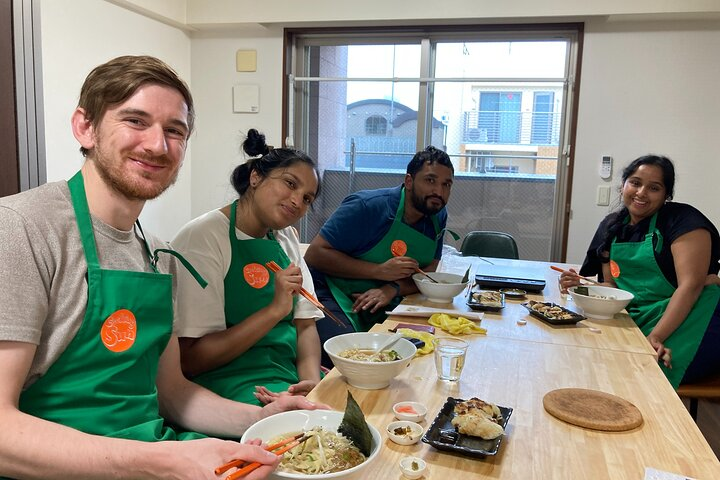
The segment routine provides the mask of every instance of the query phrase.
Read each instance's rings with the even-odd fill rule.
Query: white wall
[[[184,80],[190,83],[190,39],[182,31],[105,2],[96,0],[41,0],[41,24],[44,114],[48,181],[67,179],[82,166],[83,159],[70,129],[70,117],[76,107],[82,82],[92,68],[117,56],[129,54],[147,54],[157,56],[172,66]],[[191,167],[189,152],[177,183],[158,199],[147,203],[140,220],[154,233],[164,239],[171,239],[179,228],[190,219],[191,185],[189,171]]]
[[[674,161],[677,175],[675,193],[675,201],[693,204],[709,217],[716,225],[720,226],[720,201],[717,196],[719,175],[716,153],[720,131],[720,97],[717,93],[720,71],[720,22],[626,23],[607,23],[596,21],[587,23],[583,56],[572,199],[572,218],[570,224],[567,258],[571,262],[580,262],[599,221],[609,211],[607,207],[595,206],[595,194],[598,184],[612,185],[613,201],[617,199],[622,168],[635,158],[646,153],[666,154]],[[608,183],[599,178],[598,169],[602,154],[614,156],[613,177]]]
[[[237,197],[230,184],[230,176],[234,167],[246,160],[241,145],[248,129],[255,128],[265,134],[269,145],[282,146],[281,131],[282,105],[282,28],[266,30],[258,29],[253,36],[227,35],[220,37],[194,38],[192,44],[192,77],[193,93],[197,106],[198,126],[192,142],[195,161],[192,166],[192,215],[197,216],[205,212],[219,207]],[[258,113],[233,113],[232,96],[233,85],[258,85],[260,94]],[[257,51],[257,72],[237,72],[235,60],[238,49],[252,49]]]

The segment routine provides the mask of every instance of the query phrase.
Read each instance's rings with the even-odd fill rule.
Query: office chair
[[[517,245],[512,235],[506,233],[493,231],[473,231],[468,233],[464,239],[460,250],[463,256],[472,256],[519,259],[519,254]]]

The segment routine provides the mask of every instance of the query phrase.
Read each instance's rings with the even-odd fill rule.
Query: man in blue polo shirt
[[[346,319],[345,329],[326,319],[316,322],[321,342],[339,334],[357,331],[367,331],[373,324],[384,321],[386,310],[394,308],[404,296],[416,292],[417,288],[410,277],[419,268],[434,272],[441,256],[447,216],[445,207],[450,195],[454,173],[453,166],[448,155],[435,147],[430,146],[415,155],[408,165],[404,183],[397,187],[356,192],[348,196],[323,226],[308,248],[305,258],[311,270],[318,299],[337,316]],[[332,367],[331,361],[323,351],[323,366]]]

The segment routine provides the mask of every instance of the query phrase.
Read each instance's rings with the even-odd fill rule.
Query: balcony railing
[[[464,111],[462,143],[487,144],[549,145],[557,146],[559,142],[560,123],[561,117],[559,113],[502,111]]]

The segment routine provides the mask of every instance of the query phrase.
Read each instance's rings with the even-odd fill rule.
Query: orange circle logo
[[[400,256],[404,256],[407,252],[407,246],[405,242],[401,240],[396,240],[392,242],[391,247],[391,251],[393,255],[397,257]]]
[[[253,288],[260,289],[266,286],[269,281],[269,272],[263,265],[256,263],[252,263],[244,266],[243,269],[243,276],[246,282]]]
[[[620,275],[620,268],[618,264],[614,261],[612,260],[609,262],[611,274],[613,278],[618,278]]]
[[[128,350],[134,343],[136,338],[137,328],[136,320],[134,315],[130,310],[122,309],[114,312],[104,321],[100,332],[102,341],[106,348],[111,351],[117,353]]]

